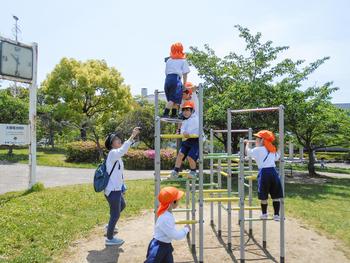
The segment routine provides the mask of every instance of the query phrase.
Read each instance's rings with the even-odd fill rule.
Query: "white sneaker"
[[[178,177],[179,173],[174,170],[172,170],[170,174],[170,178],[173,179],[179,178]]]
[[[267,214],[262,214],[260,215],[260,219],[264,220],[268,219],[268,214],[266,213]]]
[[[188,178],[191,179],[196,178],[198,175],[196,171],[190,171],[188,175]]]
[[[124,242],[124,240],[116,238],[108,239],[108,237],[105,241],[105,245],[108,246],[121,246]]]
[[[279,222],[280,220],[280,216],[278,215],[274,215],[273,218],[273,220]]]

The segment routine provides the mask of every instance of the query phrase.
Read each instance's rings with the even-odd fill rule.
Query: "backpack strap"
[[[114,164],[110,173],[109,174],[109,178],[113,172],[115,167],[118,161],[118,163],[119,163],[118,159]],[[119,164],[119,168],[120,170],[120,166]]]

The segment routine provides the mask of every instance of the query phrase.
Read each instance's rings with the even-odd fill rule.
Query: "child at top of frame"
[[[280,156],[277,152],[276,147],[272,144],[275,140],[274,134],[270,131],[266,130],[262,130],[255,134],[256,138],[256,148],[250,148],[247,140],[245,140],[246,146],[246,154],[251,157],[256,161],[259,171],[258,176],[258,197],[261,201],[261,205],[262,215],[259,217],[262,219],[267,219],[268,217],[267,209],[268,205],[268,195],[269,193],[273,201],[274,214],[273,218],[276,222],[280,220],[279,214],[280,206],[280,198],[283,198],[283,192],[282,187],[279,176],[276,170],[275,161],[279,160]]]
[[[190,172],[188,178],[197,177],[196,168],[196,162],[199,156],[199,138],[189,138],[189,135],[193,134],[199,136],[199,119],[194,109],[196,107],[192,101],[186,101],[182,107],[182,114],[184,119],[185,119],[182,123],[181,127],[181,131],[180,133],[184,135],[185,139],[182,141],[179,153],[178,153],[173,171],[171,173],[171,178],[177,178],[183,161],[186,156],[190,166]]]
[[[186,83],[187,79],[187,75],[190,71],[188,63],[186,59],[186,55],[183,51],[183,47],[181,43],[176,43],[171,46],[170,58],[166,59],[166,66],[165,71],[166,77],[164,86],[164,90],[166,95],[167,102],[166,107],[163,114],[163,117],[168,117],[171,109],[171,117],[176,119],[177,115],[177,109],[181,103],[182,97],[182,92],[183,86],[181,80],[183,77],[183,83]]]
[[[172,213],[173,209],[177,208],[180,200],[183,196],[184,192],[179,190],[174,187],[164,187],[160,192],[158,196],[159,206],[157,212],[158,217],[156,222],[153,239],[151,241],[148,247],[146,259],[145,263],[159,263],[163,262],[170,263],[174,263],[172,254],[173,250],[172,243],[171,245],[172,240],[180,240],[185,238],[190,229],[188,225],[178,231],[175,226],[175,219]]]

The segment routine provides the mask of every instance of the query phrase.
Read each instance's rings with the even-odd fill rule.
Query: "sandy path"
[[[150,212],[145,212],[139,217],[122,221],[119,225],[120,237],[125,240],[125,244],[121,248],[109,247],[105,247],[102,227],[96,228],[92,233],[89,238],[76,241],[64,254],[64,258],[59,260],[59,262],[76,263],[80,262],[107,263],[135,263],[144,261],[147,248],[149,242],[152,237],[153,227],[153,214]],[[315,262],[319,263],[338,262],[350,262],[350,261],[340,249],[344,247],[338,242],[327,238],[310,229],[295,219],[289,218],[286,221],[286,262],[310,263]],[[204,262],[214,263],[229,262],[239,262],[239,235],[237,222],[234,218],[233,230],[233,251],[229,255],[225,249],[225,244],[227,241],[227,233],[225,230],[225,218],[223,221],[223,238],[220,242],[215,235],[215,229],[211,228],[209,224],[209,218],[205,218],[205,239]],[[246,258],[248,262],[253,261],[264,263],[265,262],[279,262],[279,223],[270,220],[267,224],[268,233],[267,238],[267,245],[268,253],[263,251],[261,245],[261,223],[254,224],[255,241],[246,237]],[[184,263],[197,262],[190,252],[189,247],[186,241],[174,241],[173,245],[175,249],[174,254],[175,262]],[[209,207],[205,205],[205,215],[209,215]],[[177,219],[183,219],[182,215],[176,214]],[[236,219],[236,212],[233,213]]]

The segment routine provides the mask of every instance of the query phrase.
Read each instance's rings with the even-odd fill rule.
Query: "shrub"
[[[71,162],[78,162],[95,163],[100,161],[99,157],[99,153],[95,142],[91,141],[77,141],[79,142],[74,142],[67,144],[66,161]]]

